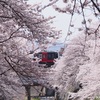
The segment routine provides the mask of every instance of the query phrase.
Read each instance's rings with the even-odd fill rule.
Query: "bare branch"
[[[20,77],[19,73],[18,72],[12,65],[7,58],[7,57],[4,58],[5,60],[9,65],[13,71],[17,74],[20,79],[23,85],[23,82],[21,78]]]
[[[100,14],[100,9],[96,4],[94,1],[95,0],[91,0],[91,1],[95,7],[98,11]]]
[[[12,70],[10,68],[0,74],[1,75],[2,75],[9,71],[10,70]]]
[[[76,0],[74,2],[73,10],[72,11],[74,12],[71,13],[71,17],[68,29],[67,36],[65,38],[64,42],[65,42],[68,36],[68,34],[70,31],[70,29],[73,17],[76,4]]]
[[[4,40],[0,41],[0,43],[6,42],[7,41],[12,38],[15,33],[19,30],[20,30],[22,26],[20,27],[19,27],[16,31],[12,32],[8,38]]]
[[[14,17],[12,16],[2,16],[4,15],[0,16],[0,18],[5,18],[12,19]]]

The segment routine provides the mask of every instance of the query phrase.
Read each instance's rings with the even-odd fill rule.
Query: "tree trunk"
[[[30,86],[28,85],[25,86],[25,87],[27,95],[27,100],[31,100],[30,90]]]

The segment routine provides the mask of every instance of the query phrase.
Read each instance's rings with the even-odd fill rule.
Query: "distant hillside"
[[[46,50],[49,51],[55,51],[59,52],[62,47],[63,49],[64,45],[63,43],[55,43],[55,44],[51,46]]]

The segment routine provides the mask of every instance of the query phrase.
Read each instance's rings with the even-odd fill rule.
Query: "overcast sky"
[[[53,21],[55,22],[52,24],[55,28],[56,27],[57,30],[62,30],[62,35],[60,39],[61,42],[63,42],[66,36],[69,23],[70,19],[70,18],[71,17],[66,14],[59,13],[56,11],[51,7],[48,7],[41,12],[45,17],[53,16],[57,16],[56,17]],[[48,4],[49,2],[48,1],[50,0],[29,0],[29,3],[33,5],[35,4],[42,3],[43,6]],[[62,1],[62,0],[56,4],[59,5],[61,7],[65,6],[64,5]]]
[[[71,16],[67,14],[61,13],[59,13],[52,8],[52,6],[49,7],[48,7],[41,12],[41,14],[42,14],[46,17],[52,16],[56,16],[56,17],[53,21],[55,22],[52,24],[55,28],[56,27],[57,30],[62,30],[62,35],[60,39],[63,43],[67,34],[70,20]],[[78,28],[78,27],[82,26],[81,22],[83,21],[83,17],[79,15],[74,15],[74,17],[72,23],[74,23],[74,30],[72,29],[70,30],[74,33],[73,35],[74,37],[77,33],[81,33],[77,30]],[[32,5],[41,3],[43,6],[47,5],[49,2],[49,0],[29,0],[29,3]],[[90,11],[91,10],[87,10],[86,12],[85,10],[85,17],[88,18],[89,17],[90,18],[91,17],[94,21],[95,23],[95,18],[94,17]],[[65,7],[66,4],[63,3],[63,0],[59,0],[59,2],[57,2],[57,6],[61,7]]]

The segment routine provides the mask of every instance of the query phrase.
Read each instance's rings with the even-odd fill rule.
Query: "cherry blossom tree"
[[[70,16],[70,21],[68,29],[68,33],[67,31],[66,34],[67,32],[66,37],[67,40],[67,37],[76,32],[78,33],[79,30],[79,32],[83,30],[84,30],[84,32],[86,35],[86,37],[92,33],[89,31],[93,30],[89,27],[95,22],[100,23],[100,1],[98,0],[48,0],[51,2],[43,7],[40,7],[39,11],[40,11],[47,8],[47,7],[51,6],[57,11],[59,11],[57,12],[64,14],[62,13],[66,14],[66,18],[68,16]],[[98,34],[96,34],[100,26],[100,24],[98,24],[96,28],[95,27],[95,31],[94,34],[96,35]],[[58,6],[59,2],[63,3],[64,4],[62,8],[59,4]]]
[[[98,83],[94,83],[96,84],[93,83],[96,82],[100,79],[94,79],[99,76],[98,72],[99,66],[97,62],[99,61],[99,55],[98,53],[100,48],[99,44],[100,38],[100,1],[98,0],[63,0],[64,5],[62,8],[58,5],[56,4],[61,0],[50,0],[50,3],[42,8],[40,9],[44,9],[47,7],[51,6],[57,11],[60,13],[62,13],[66,14],[66,17],[69,16],[71,17],[68,29],[68,32],[67,32],[65,41],[68,39],[66,38],[72,34],[74,35],[74,37],[72,41],[67,41],[68,44],[64,52],[63,56],[59,62],[56,68],[59,69],[57,74],[56,76],[57,78],[55,83],[61,88],[61,97],[63,97],[63,99],[61,100],[83,100],[90,99],[94,100],[96,95],[97,96],[100,95],[98,92],[99,92],[99,89],[96,87],[99,86]],[[67,93],[68,91],[72,93],[69,97]],[[92,93],[91,91],[91,87],[94,87]],[[79,37],[77,35],[75,39],[75,36],[77,32],[78,33]],[[97,72],[92,71],[94,70],[95,68]],[[76,19],[76,23],[75,21]],[[96,56],[96,60],[95,58]],[[85,69],[84,67],[85,65]],[[58,82],[57,80],[58,78]]]
[[[23,79],[25,82],[34,76],[34,78],[38,80],[43,80],[42,78],[44,77],[42,73],[43,71],[38,68],[34,66],[33,65],[32,60],[28,55],[30,54],[30,50],[35,48],[34,46],[34,42],[36,42],[41,45],[42,44],[49,44],[51,39],[56,39],[59,34],[59,31],[55,31],[55,29],[50,26],[51,22],[51,21],[54,17],[45,18],[37,11],[33,9],[36,7],[32,7],[29,5],[23,0],[0,0],[0,98],[3,100],[13,100],[16,98],[19,100],[23,100],[22,96],[23,97],[25,95],[24,90],[22,87],[23,83]],[[34,79],[30,79],[33,80],[35,80]],[[55,36],[56,34],[56,38]]]

